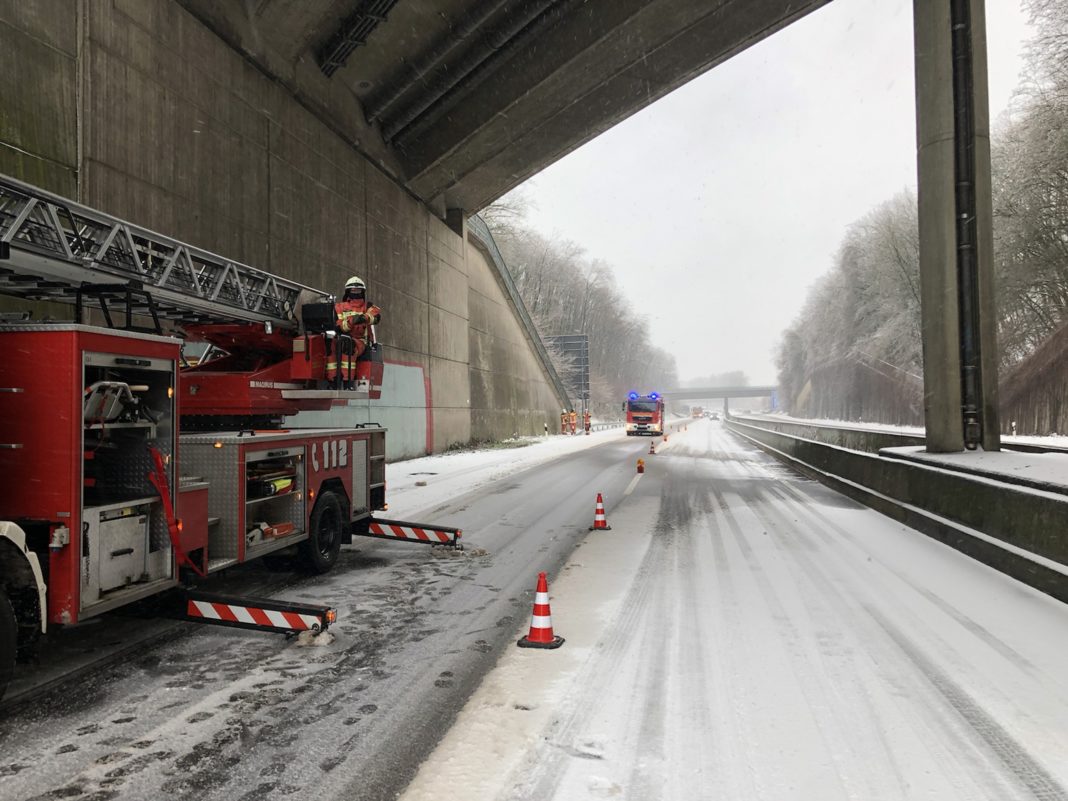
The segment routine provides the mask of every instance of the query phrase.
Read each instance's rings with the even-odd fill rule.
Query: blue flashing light
[[[659,394],[655,392],[651,392],[649,397],[654,400],[656,400],[660,398]]]
[[[632,401],[637,399],[639,398],[639,394],[633,391],[628,394],[628,399]]]

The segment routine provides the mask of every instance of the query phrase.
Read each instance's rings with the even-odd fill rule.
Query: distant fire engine
[[[665,414],[664,401],[658,393],[653,392],[648,395],[640,395],[636,392],[631,392],[623,405],[623,409],[626,415],[626,432],[628,436],[641,435],[660,435],[664,434]]]
[[[166,591],[176,599],[176,616],[191,620],[273,631],[325,630],[335,616],[330,607],[212,596],[183,588],[185,578],[208,575],[261,556],[291,552],[310,573],[327,572],[353,535],[458,546],[458,529],[373,519],[372,511],[385,509],[385,429],[377,425],[327,429],[283,428],[283,419],[304,410],[328,411],[335,402],[380,398],[383,372],[382,352],[374,343],[348,374],[326,381],[326,355],[352,346],[335,327],[333,298],[317,290],[195,248],[0,176],[0,292],[29,299],[74,303],[74,322],[34,323],[25,315],[6,315],[0,326],[0,586],[0,696],[12,672],[16,650],[26,651],[48,624],[69,624]]]

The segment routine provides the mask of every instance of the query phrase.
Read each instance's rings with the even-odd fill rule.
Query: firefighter
[[[588,409],[584,413],[584,428],[586,435],[590,435],[591,431],[591,415]]]
[[[370,326],[377,324],[381,318],[381,311],[377,306],[367,303],[365,281],[354,275],[346,283],[341,302],[335,304],[336,325],[337,331],[344,336],[337,338],[337,344],[328,355],[326,369],[328,379],[334,381],[338,379],[340,365],[340,377],[347,383],[352,383],[355,372],[355,363],[367,349],[370,337]]]
[[[568,414],[566,409],[562,409],[560,417],[561,430],[561,434],[567,434],[568,418]]]
[[[571,435],[575,435],[577,432],[577,413],[572,409],[569,414],[569,418],[570,430]]]

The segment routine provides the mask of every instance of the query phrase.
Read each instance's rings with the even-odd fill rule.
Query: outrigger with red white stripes
[[[318,634],[326,631],[336,620],[337,610],[328,606],[249,597],[230,596],[186,590],[175,594],[170,616],[192,622],[289,634],[298,634],[305,631]]]
[[[312,429],[295,425],[301,412],[328,412],[335,405],[380,399],[385,363],[371,327],[369,345],[343,375],[332,375],[327,363],[357,350],[350,336],[337,328],[334,298],[327,293],[176,240],[0,175],[0,293],[72,305],[72,321],[39,323],[5,314],[0,322],[0,473],[12,480],[0,482],[0,696],[12,672],[16,653],[27,655],[46,627],[71,624],[147,599],[180,598],[175,616],[194,621],[276,632],[325,631],[337,614],[331,607],[203,594],[186,586],[200,578],[225,587],[227,569],[266,556],[270,566],[296,564],[309,573],[325,573],[337,563],[341,546],[360,536],[459,548],[459,529],[373,518],[386,508],[386,429],[376,424]]]
[[[421,524],[402,521],[371,518],[366,525],[366,530],[361,527],[354,527],[354,534],[381,539],[388,539],[439,546],[463,550],[463,545],[460,541],[462,534],[462,529],[433,525]]]

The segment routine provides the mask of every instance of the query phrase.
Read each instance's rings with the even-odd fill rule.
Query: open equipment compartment
[[[245,450],[245,500],[244,522],[245,538],[245,559],[252,558],[305,539],[306,508],[305,504],[304,447],[300,445],[255,451]]]

